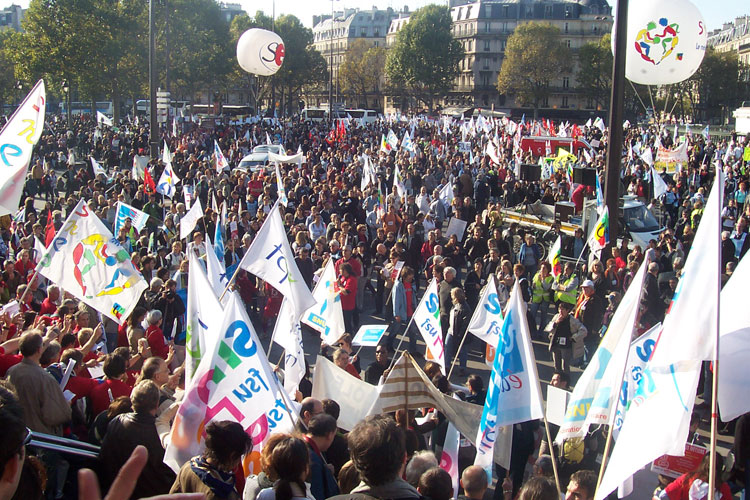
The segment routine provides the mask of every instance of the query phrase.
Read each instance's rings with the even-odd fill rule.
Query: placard
[[[373,346],[377,346],[388,328],[388,325],[362,325],[357,332],[352,342],[352,345],[367,346],[371,347]]]
[[[572,392],[549,385],[547,387],[546,412],[546,417],[548,422],[560,426],[562,425],[568,404]]]
[[[654,460],[651,467],[651,471],[670,477],[677,478],[685,473],[694,471],[700,464],[708,450],[704,447],[691,444],[685,444],[685,456],[678,456],[664,455]]]
[[[449,220],[449,223],[445,233],[445,236],[449,239],[451,235],[455,234],[459,242],[461,242],[468,222],[454,217]]]

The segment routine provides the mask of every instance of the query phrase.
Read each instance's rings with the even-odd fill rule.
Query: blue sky
[[[744,14],[750,14],[750,3],[746,0],[692,0],[704,16],[709,31],[719,27],[725,22],[731,21]],[[331,0],[275,0],[276,14],[293,14],[300,18],[305,25],[312,27],[312,15],[331,12]],[[399,11],[406,4],[412,11],[422,6],[432,3],[439,3],[446,4],[446,0],[334,0],[335,9],[352,8],[369,9],[376,5],[380,8],[391,7]],[[274,0],[223,0],[229,3],[238,3],[252,15],[258,10],[262,10],[270,15],[273,9]],[[0,0],[0,7],[5,7],[14,3],[27,7],[30,0]],[[608,0],[613,7],[616,2],[612,0]]]

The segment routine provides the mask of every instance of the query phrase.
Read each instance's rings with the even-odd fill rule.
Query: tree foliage
[[[611,34],[607,33],[597,42],[587,43],[580,47],[578,54],[579,70],[577,75],[578,85],[584,96],[592,100],[596,108],[608,110],[612,83],[613,56],[611,49]]]
[[[450,11],[446,6],[428,5],[414,12],[410,17],[409,22],[398,32],[394,46],[388,52],[385,69],[390,83],[395,87],[407,88],[420,100],[432,109],[435,99],[445,94],[450,90],[459,71],[459,63],[465,55],[462,45],[452,37]]]
[[[738,106],[743,95],[747,96],[748,86],[741,78],[741,68],[736,51],[718,52],[709,47],[699,68],[685,83],[682,87],[691,105],[692,109],[699,112],[699,116],[693,116],[697,120],[706,121],[728,117],[727,111]]]
[[[363,39],[356,39],[347,50],[344,61],[339,70],[339,76],[343,91],[358,100],[360,106],[369,109],[368,96],[374,96],[379,103],[379,98],[382,94],[382,86],[385,74],[386,50],[381,47],[375,47]]]
[[[547,24],[530,22],[518,26],[507,40],[505,55],[498,77],[497,88],[500,93],[514,95],[521,103],[533,106],[535,118],[541,104],[550,94],[550,81],[568,71],[572,52],[560,42],[559,29]]]

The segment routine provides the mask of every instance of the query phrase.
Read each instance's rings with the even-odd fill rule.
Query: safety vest
[[[546,291],[542,285],[545,284],[550,285],[554,280],[554,276],[550,274],[546,278],[542,279],[540,273],[537,273],[532,280],[532,303],[541,303],[542,301],[551,302],[552,300],[552,291],[549,287]]]
[[[577,287],[567,292],[563,291],[556,291],[554,295],[556,301],[559,301],[569,303],[575,305],[577,300],[578,291]],[[572,275],[563,281],[564,276],[561,275],[559,283],[566,287],[576,278]]]

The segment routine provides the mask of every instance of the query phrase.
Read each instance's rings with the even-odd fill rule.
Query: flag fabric
[[[706,125],[704,129],[702,130],[701,135],[708,141],[710,140],[710,136],[709,125]]]
[[[441,326],[437,281],[433,278],[426,290],[425,293],[413,314],[413,322],[417,327],[427,347],[428,354],[426,358],[434,360],[441,368],[443,374],[447,373],[446,368],[445,357]]]
[[[555,439],[559,445],[566,439],[584,437],[591,426],[608,424],[611,420],[613,405],[619,392],[617,388],[622,378],[631,337],[639,308],[642,286],[648,267],[648,262],[645,258],[636,275],[616,310],[595,354],[576,384],[567,407],[563,422]]]
[[[589,246],[593,252],[601,251],[609,242],[609,218],[608,207],[605,206],[604,209],[598,219],[588,240]]]
[[[391,147],[386,138],[385,134],[381,134],[381,139],[380,152],[388,153],[391,151]]]
[[[37,268],[39,273],[77,298],[120,324],[124,323],[137,303],[147,284],[130,260],[129,253],[121,246],[102,222],[93,212],[85,200],[80,200],[51,243]]]
[[[389,129],[387,139],[387,141],[389,145],[391,150],[396,150],[398,149],[399,141],[396,135],[392,129]]]
[[[101,112],[97,110],[96,112],[97,122],[99,124],[105,125],[111,127],[113,126],[113,121],[104,114]]]
[[[214,248],[215,254],[218,260],[222,263],[224,262],[225,251],[224,236],[224,226],[222,218],[217,214],[217,219],[215,227],[214,240]],[[222,203],[222,208],[225,209],[225,202]]]
[[[439,192],[439,198],[443,205],[447,208],[451,207],[454,196],[453,185],[449,182],[443,186]]]
[[[444,470],[450,474],[452,482],[454,500],[457,498],[459,489],[458,455],[460,443],[460,434],[453,423],[448,422],[444,443],[441,454],[439,466]]]
[[[748,352],[750,352],[750,322],[748,318],[750,311],[746,304],[746,299],[750,291],[750,259],[742,258],[737,266],[731,277],[722,290],[720,307],[721,311],[719,362],[719,380],[718,403],[722,421],[728,422],[750,411],[750,399],[747,390],[747,374]]]
[[[44,244],[39,238],[35,236],[34,239],[34,247],[33,245],[34,254],[33,261],[38,264],[46,251]]]
[[[148,214],[131,206],[121,202],[118,202],[114,225],[114,234],[119,234],[119,230],[124,224],[127,218],[131,218],[131,224],[139,234],[143,230],[149,217]]]
[[[304,377],[306,369],[306,364],[300,322],[292,320],[292,314],[289,301],[284,297],[279,312],[272,337],[274,342],[284,349],[284,389],[293,399],[296,394],[300,382]]]
[[[719,168],[716,174],[722,177],[715,180],[700,223],[696,231],[694,241],[684,266],[682,275],[663,323],[663,328],[651,361],[654,366],[666,366],[684,360],[712,360],[714,355],[715,334],[716,324],[717,307],[716,299],[719,295],[719,267],[721,260],[720,244],[721,224],[720,214],[723,197],[723,177]]]
[[[403,180],[403,176],[401,173],[400,168],[397,162],[394,169],[394,175],[393,179],[394,187],[396,187],[397,191],[399,197],[405,199],[407,195],[407,191]]]
[[[274,144],[272,139],[271,138],[268,132],[266,132],[266,144],[272,145],[273,144]]]
[[[171,163],[167,163],[160,177],[155,191],[172,199],[176,191],[176,185],[180,180],[175,173],[172,167]]]
[[[312,294],[316,302],[315,305],[306,310],[302,317],[301,321],[320,333],[322,341],[329,345],[334,345],[346,331],[344,324],[343,313],[340,298],[335,289],[336,275],[333,259],[329,259],[321,274]]]
[[[185,369],[186,385],[191,381],[203,356],[206,354],[209,343],[218,340],[220,322],[223,317],[223,310],[209,281],[198,257],[194,252],[188,252],[189,265],[187,302],[186,307],[186,356]]]
[[[404,134],[403,138],[401,142],[401,145],[403,149],[411,153],[415,153],[415,149],[408,131],[405,131]]]
[[[499,337],[484,406],[476,440],[477,453],[474,464],[480,466],[487,472],[488,478],[492,478],[494,448],[497,430],[501,427],[544,417],[542,399],[526,315],[526,307],[521,297],[520,288],[517,283],[513,288]]]
[[[278,197],[280,203],[286,207],[288,204],[288,199],[286,193],[285,187],[281,176],[279,164],[277,161],[275,164],[275,169],[277,185]]]
[[[204,216],[200,201],[200,197],[196,197],[194,203],[185,215],[181,218],[179,223],[180,229],[180,239],[184,239],[188,237],[194,229],[199,220]]]
[[[222,152],[216,140],[214,142],[214,150],[216,162],[216,169],[218,173],[220,173],[225,170],[230,169],[229,164]]]
[[[144,169],[144,184],[143,189],[145,194],[151,194],[156,192],[156,184],[153,179],[148,168]]]
[[[487,281],[487,285],[483,289],[482,294],[467,327],[468,331],[494,348],[497,345],[501,327],[503,322],[502,308],[500,304],[494,277],[490,277]]]
[[[229,420],[241,424],[249,435],[253,437],[254,453],[259,451],[272,432],[287,432],[292,430],[294,423],[276,381],[251,322],[248,318],[243,303],[236,293],[231,293],[218,334],[209,345],[207,351],[185,393],[182,404],[175,417],[168,444],[165,451],[164,462],[176,472],[191,458],[202,453],[205,446],[203,429],[209,422]],[[257,474],[260,470],[256,459],[248,462],[253,469],[249,472]]]
[[[0,132],[0,159],[2,160],[0,172],[0,215],[13,214],[17,211],[22,197],[27,172],[35,145],[38,141],[44,128],[46,101],[45,85],[43,80],[39,80],[7,122]]]
[[[316,301],[307,286],[297,266],[286,235],[278,206],[272,208],[258,233],[240,262],[239,266],[264,280],[290,300],[295,321],[308,309],[314,305]]]
[[[164,141],[164,144],[162,154],[162,160],[165,164],[169,164],[172,162],[173,156],[170,151],[168,145],[166,141]]]
[[[89,158],[91,161],[94,177],[99,177],[97,176],[102,175],[107,176],[106,170],[98,163],[94,157]]]
[[[51,211],[48,207],[47,220],[45,230],[45,247],[48,247],[55,237],[56,231],[54,224],[54,219]]]
[[[219,259],[214,246],[207,235],[205,240],[206,250],[206,268],[208,280],[216,296],[220,298],[229,282],[226,271],[223,259]],[[224,306],[228,297],[225,294],[223,304]]]
[[[131,175],[133,179],[138,181],[144,179],[146,169],[149,161],[149,157],[135,154],[133,161],[133,165]]]
[[[558,236],[558,237],[553,245],[550,250],[548,259],[552,270],[552,274],[556,277],[562,272],[561,256],[562,248],[562,236]]]
[[[363,155],[363,165],[361,183],[361,190],[365,190],[370,184],[376,184],[375,172],[368,155]]]
[[[653,167],[654,163],[653,155],[652,154],[651,149],[650,147],[646,147],[641,151],[640,156],[641,160],[649,166],[649,167]]]
[[[654,195],[654,199],[658,199],[664,194],[668,192],[668,187],[666,183],[653,166],[652,165],[650,169],[653,185]]]

